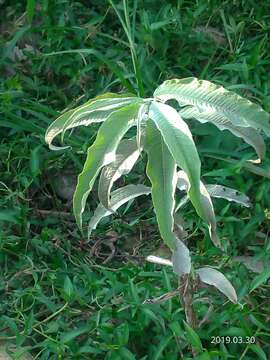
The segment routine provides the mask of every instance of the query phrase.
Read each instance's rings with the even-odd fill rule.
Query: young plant
[[[215,246],[221,247],[216,228],[216,221],[211,196],[222,197],[249,207],[248,197],[231,189],[218,185],[204,185],[201,180],[201,162],[191,133],[188,126],[188,120],[192,118],[204,123],[209,121],[221,130],[226,129],[242,139],[254,148],[260,160],[265,157],[265,146],[261,131],[270,136],[270,115],[259,106],[236,94],[210,82],[193,78],[167,80],[155,90],[152,98],[142,98],[127,94],[119,94],[107,93],[90,100],[85,104],[63,114],[50,125],[46,133],[46,141],[52,150],[62,149],[51,144],[57,135],[62,134],[62,139],[67,130],[80,126],[88,126],[94,123],[101,123],[95,141],[89,148],[83,169],[79,176],[73,200],[73,209],[77,224],[82,230],[82,217],[87,199],[99,174],[98,194],[100,203],[89,223],[88,237],[103,217],[113,214],[121,205],[138,196],[151,194],[160,234],[164,242],[172,250],[172,262],[167,262],[179,276],[187,282],[191,269],[191,261],[189,251],[175,227],[175,214],[187,200],[191,201],[197,213],[208,226],[210,236]],[[121,175],[129,173],[144,150],[148,158],[146,173],[151,183],[151,188],[141,184],[133,184],[111,191],[114,183]],[[237,302],[237,295],[231,283],[218,271],[209,267],[203,267],[195,271],[202,282],[215,286],[233,302]],[[187,194],[177,206],[175,203],[175,193],[177,189],[184,190]],[[127,139],[126,135],[133,126],[137,129],[137,136]],[[188,322],[194,326],[194,321],[189,317],[188,309],[191,305],[189,298],[185,305]],[[179,105],[178,111],[166,103],[169,100],[176,100]]]

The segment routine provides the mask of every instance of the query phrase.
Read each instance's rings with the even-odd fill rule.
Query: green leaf
[[[33,18],[36,4],[36,0],[27,0],[27,4],[26,8],[27,16],[28,21],[31,23]]]
[[[250,127],[264,131],[270,137],[270,115],[259,106],[231,91],[227,90],[223,87],[204,80],[200,80],[190,77],[192,78],[179,79],[174,79],[166,81],[158,87],[154,93],[155,98],[164,102],[170,99],[174,99],[178,101],[180,106],[191,105],[196,107],[199,111],[211,113],[213,112],[226,117],[233,124],[237,126]]]
[[[65,344],[71,341],[82,334],[89,332],[89,327],[85,326],[83,326],[81,327],[65,333],[61,336],[61,341],[64,345]]]
[[[251,283],[251,288],[250,292],[254,291],[257,288],[267,281],[270,277],[270,268],[266,268],[262,273],[255,277]]]
[[[207,284],[214,286],[221,292],[226,296],[228,297],[228,299],[234,303],[237,303],[237,295],[234,288],[233,287],[229,280],[220,272],[215,269],[208,267],[203,267],[196,270],[197,275],[198,274],[201,281]]]
[[[267,360],[267,356],[261,347],[255,344],[249,344],[249,349],[253,351],[258,357],[258,359],[265,360]]]
[[[151,189],[152,199],[157,219],[159,229],[161,236],[164,241],[172,250],[176,248],[176,243],[177,239],[175,234],[173,232],[174,225],[173,214],[175,203],[174,196],[177,178],[176,173],[176,163],[163,139],[160,133],[153,122],[150,119],[147,123],[144,148],[148,155],[148,159],[146,173],[151,182]]]
[[[180,276],[184,274],[190,273],[191,267],[191,260],[189,251],[185,244],[181,241],[177,239],[176,246],[176,250],[174,251],[173,252],[172,256],[173,270],[176,274]]]
[[[184,321],[183,320],[186,332],[186,336],[189,342],[192,346],[195,349],[200,352],[204,351],[203,350],[202,344],[200,339],[197,333]]]
[[[172,335],[169,335],[165,337],[162,337],[162,339],[158,345],[156,349],[155,353],[153,357],[153,360],[158,360],[164,358],[162,355],[162,354],[165,349],[169,344],[172,341],[173,337]]]
[[[255,150],[258,156],[261,161],[265,156],[265,152],[266,150],[264,141],[261,135],[257,131],[250,127],[242,127],[234,125],[228,118],[220,114],[217,111],[207,112],[208,111],[202,112],[195,108],[197,107],[186,107],[178,113],[185,119],[192,118],[196,119],[202,123],[209,122],[213,123],[216,126],[221,130],[229,130],[233,134],[238,137],[242,138],[245,142],[251,145]]]
[[[19,215],[20,215],[18,211],[9,209],[4,209],[6,210],[0,211],[0,222],[3,221],[5,221],[15,223],[20,223],[20,220]]]
[[[41,161],[40,150],[42,146],[43,145],[37,145],[31,152],[29,161],[29,165],[32,176],[34,177],[38,176],[41,172]]]
[[[129,327],[127,322],[124,322],[114,329],[114,333],[115,339],[119,345],[120,346],[124,346],[128,344],[129,338]]]
[[[201,205],[200,192],[200,170],[201,166],[199,156],[190,131],[186,123],[181,118],[177,111],[170,106],[153,101],[150,106],[149,113],[149,118],[153,120],[155,124],[162,136],[164,141],[178,166],[184,170],[188,177],[190,185],[189,196],[199,216],[203,217],[203,210]]]
[[[55,150],[62,150],[68,148],[68,146],[62,147],[57,147],[51,144],[53,140],[58,134],[62,133],[62,138],[63,138],[65,131],[72,128],[80,126],[87,126],[94,123],[98,123],[103,122],[115,111],[131,103],[138,101],[138,98],[127,95],[119,95],[111,93],[106,93],[88,101],[88,102],[74,109],[68,111],[58,117],[48,128],[45,135],[45,141],[49,144],[50,149]]]
[[[140,152],[137,145],[137,141],[133,139],[126,140],[122,140],[119,145],[116,154],[116,158],[114,162],[107,166],[103,168],[99,179],[98,196],[101,203],[104,207],[110,210],[111,206],[110,201],[110,195],[111,189],[115,181],[123,175],[128,174],[133,167],[139,156]]]
[[[131,184],[116,190],[111,193],[111,209],[109,210],[101,204],[99,204],[94,213],[89,223],[88,230],[88,238],[90,238],[92,230],[94,230],[102,218],[112,214],[114,212],[122,205],[130,200],[142,195],[147,195],[151,192],[150,188],[140,184],[138,185],[133,185]]]
[[[74,294],[74,288],[72,283],[69,277],[67,276],[66,275],[64,282],[64,292],[67,296],[70,300]]]
[[[222,161],[236,165],[241,168],[243,168],[257,175],[270,179],[270,172],[268,168],[268,166],[266,169],[258,166],[256,166],[248,161],[244,162],[239,160],[240,159],[231,159],[219,156],[213,155],[214,154],[205,153],[204,155],[207,157],[214,158],[214,159]]]
[[[107,165],[115,161],[115,155],[118,145],[122,138],[129,129],[132,126],[136,125],[136,119],[140,105],[138,104],[132,104],[112,113],[107,120],[107,121],[102,124],[99,130],[95,141],[91,147],[88,150],[87,158],[85,162],[83,170],[79,176],[73,199],[73,209],[77,224],[82,229],[82,216],[87,198],[102,167]]]
[[[205,185],[200,181],[200,191],[201,203],[203,210],[203,219],[208,225],[209,232],[211,239],[215,246],[221,247],[220,241],[216,229],[216,220],[213,205],[209,194]],[[184,171],[179,171],[176,175],[178,176],[177,187],[181,190],[189,191],[188,190],[190,186],[189,180],[187,176]],[[184,197],[176,207],[175,212],[188,201],[188,197]]]

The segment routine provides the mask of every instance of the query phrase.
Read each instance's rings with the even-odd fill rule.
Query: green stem
[[[138,59],[135,48],[134,36],[134,32],[135,26],[134,27],[135,20],[133,20],[133,30],[132,32],[129,16],[129,12],[128,7],[127,0],[123,0],[124,13],[124,17],[125,21],[123,19],[112,0],[110,0],[110,2],[123,28],[128,40],[134,72],[138,89],[137,89],[139,97],[144,97],[144,92],[145,94],[142,78],[141,72]],[[134,11],[136,11],[136,6],[134,6]]]

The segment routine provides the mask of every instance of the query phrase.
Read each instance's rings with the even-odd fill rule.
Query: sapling
[[[216,220],[211,197],[221,197],[249,207],[248,198],[234,190],[220,185],[206,185],[201,180],[201,164],[198,152],[188,125],[189,119],[195,119],[203,123],[210,122],[221,130],[226,129],[253,147],[260,161],[265,157],[265,144],[261,132],[270,135],[270,115],[258,105],[216,84],[195,78],[167,80],[154,91],[152,98],[144,98],[130,94],[122,94],[107,93],[90,100],[83,105],[62,114],[48,127],[45,138],[50,148],[54,150],[63,149],[52,144],[55,137],[60,134],[64,135],[67,130],[80,126],[89,126],[95,123],[101,123],[95,140],[88,150],[83,169],[79,176],[73,199],[73,211],[78,226],[82,230],[82,217],[87,199],[99,175],[98,194],[100,203],[94,213],[88,225],[88,239],[101,219],[114,213],[124,203],[139,196],[151,195],[160,234],[164,242],[172,250],[172,261],[150,257],[149,260],[173,266],[173,271],[180,277],[180,291],[188,323],[194,327],[198,324],[192,308],[192,296],[193,286],[196,276],[203,283],[215,286],[233,302],[237,304],[237,295],[232,285],[222,273],[210,267],[205,267],[192,269],[190,253],[181,234],[181,227],[175,219],[179,211],[187,201],[191,201],[199,217],[207,224],[210,237],[214,245],[222,248],[217,232]],[[147,153],[147,164],[146,173],[152,187],[141,184],[130,184],[112,191],[114,183],[124,174],[128,174],[139,159],[141,151]],[[176,205],[175,194],[179,189],[187,194]],[[136,136],[127,138],[128,131],[133,127],[137,129]],[[177,109],[167,103],[170,100],[176,100],[178,105]]]

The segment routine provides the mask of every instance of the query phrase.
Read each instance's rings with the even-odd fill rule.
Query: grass
[[[162,268],[145,262],[143,257],[161,248],[151,203],[138,202],[120,211],[114,219],[105,221],[95,232],[93,242],[86,244],[75,225],[67,192],[72,186],[72,179],[81,169],[85,153],[96,132],[95,128],[83,130],[66,139],[73,149],[57,153],[49,151],[44,143],[44,131],[60,110],[73,107],[100,93],[128,89],[133,92],[140,91],[151,97],[151,90],[167,78],[195,76],[222,84],[258,102],[269,111],[269,5],[254,2],[208,1],[172,1],[161,4],[150,0],[131,4],[114,2],[114,7],[124,21],[131,18],[126,33],[110,3],[103,1],[84,2],[54,1],[38,3],[29,0],[27,8],[23,2],[1,5],[5,20],[2,24],[1,46],[0,131],[0,226],[0,343],[15,360],[28,353],[35,359],[157,359],[191,359],[190,343],[204,349],[198,354],[197,359],[264,359],[270,358],[269,335],[269,238],[269,157],[252,171],[246,160],[254,157],[252,150],[226,132],[221,133],[212,127],[192,123],[191,128],[199,147],[205,181],[234,187],[250,196],[253,208],[247,209],[216,199],[215,205],[221,239],[226,249],[225,255],[211,245],[206,230],[196,217],[191,207],[186,207],[184,215],[194,261],[216,267],[226,274],[236,288],[241,306],[231,304],[213,289],[199,288],[194,303],[200,319],[204,318],[210,306],[211,311],[197,332],[199,339],[185,327],[183,310],[176,296],[161,303],[143,303],[148,299],[154,299],[177,288],[177,280],[170,268]],[[261,274],[252,272],[234,257],[250,255],[266,266]],[[226,343],[211,343],[216,336],[256,337],[254,344]],[[95,194],[89,204],[86,217],[90,217],[98,200]],[[125,182],[138,180],[144,168],[141,164],[132,178],[126,177]],[[113,248],[116,252],[111,261],[105,263]],[[131,46],[137,54],[132,60],[129,53]],[[133,65],[141,74],[141,79],[134,75]],[[71,181],[65,189],[65,179]]]

